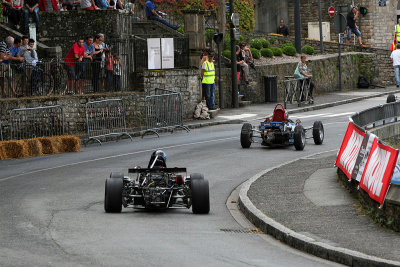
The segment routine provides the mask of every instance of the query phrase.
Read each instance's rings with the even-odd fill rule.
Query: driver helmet
[[[285,111],[285,116],[287,120],[289,118],[289,114],[288,111]]]
[[[148,167],[149,169],[151,166],[156,167],[166,167],[166,162],[167,156],[165,152],[161,150],[156,150],[158,151],[154,151],[151,156]],[[154,161],[154,166],[153,164]]]
[[[157,156],[162,157],[165,162],[166,162],[167,158],[167,156],[165,152],[161,150],[156,150],[158,151],[152,152],[154,153],[154,157]]]

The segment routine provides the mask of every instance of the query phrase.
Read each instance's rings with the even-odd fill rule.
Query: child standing
[[[115,91],[120,91],[121,89],[120,83],[121,77],[121,70],[122,64],[120,60],[119,55],[117,55],[115,56],[113,73],[114,75],[114,87]]]
[[[109,92],[110,92],[112,88],[113,70],[113,65],[114,61],[111,52],[108,50],[105,55],[106,73],[106,91]]]

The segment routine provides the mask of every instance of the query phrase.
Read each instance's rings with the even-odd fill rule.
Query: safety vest
[[[206,67],[206,68],[204,71],[202,83],[205,84],[214,84],[215,80],[215,69],[214,64],[213,62],[205,61]]]
[[[395,26],[395,33],[397,36],[397,42],[400,42],[400,25],[398,24],[396,25]]]

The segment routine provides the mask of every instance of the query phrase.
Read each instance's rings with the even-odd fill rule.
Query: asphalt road
[[[335,266],[336,264],[314,257],[290,248],[268,237],[238,223],[231,214],[226,205],[227,198],[237,186],[260,171],[294,159],[313,154],[338,149],[346,129],[349,114],[385,102],[386,96],[327,109],[291,115],[293,119],[300,118],[305,126],[311,126],[314,120],[323,120],[325,131],[324,145],[317,146],[309,139],[304,151],[295,151],[294,147],[270,149],[254,143],[250,149],[242,149],[239,140],[241,124],[228,124],[195,129],[188,133],[182,131],[171,134],[163,134],[160,139],[150,136],[143,139],[135,138],[133,142],[127,140],[105,143],[101,146],[96,144],[81,148],[83,152],[14,160],[0,161],[0,266],[207,266]],[[201,172],[210,183],[211,210],[209,215],[195,215],[189,210],[183,209],[160,212],[151,212],[144,210],[123,209],[122,214],[106,214],[103,209],[104,181],[111,171],[121,171],[127,174],[127,168],[136,165],[146,166],[153,150],[162,149],[168,154],[167,166],[187,167],[189,173]],[[258,125],[257,119],[251,124]]]

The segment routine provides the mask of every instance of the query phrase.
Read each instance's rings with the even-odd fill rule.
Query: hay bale
[[[34,139],[30,139],[26,140],[27,144],[28,144],[28,148],[29,156],[38,156],[43,155],[43,151],[42,144],[37,138],[32,138]]]
[[[80,151],[81,139],[75,136],[60,136],[60,138],[62,145],[62,150],[59,151],[66,152],[78,152]]]
[[[6,158],[5,156],[6,159],[15,158],[21,158],[29,156],[28,149],[28,145],[25,141],[21,140],[13,140],[11,141],[7,141],[3,142],[3,149],[5,150]]]
[[[58,142],[56,142],[54,138],[50,137],[41,137],[36,139],[41,143],[42,147],[42,153],[45,154],[55,154],[59,153],[58,148]]]
[[[6,155],[5,150],[3,144],[3,142],[0,142],[0,160],[2,160],[6,159]]]

